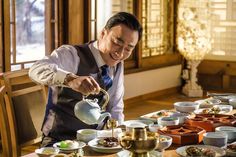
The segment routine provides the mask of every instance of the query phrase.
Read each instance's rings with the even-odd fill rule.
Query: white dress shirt
[[[57,86],[63,86],[64,80],[67,74],[70,73],[76,74],[78,70],[79,62],[80,64],[80,59],[74,46],[68,45],[62,45],[62,46],[54,50],[50,56],[46,56],[41,60],[37,61],[29,70],[29,75],[32,80],[38,83],[51,86],[53,93],[52,92],[53,98],[53,103],[57,105],[57,90],[58,92]],[[108,91],[110,98],[107,108],[108,112],[110,112],[113,118],[117,119],[120,125],[123,122],[124,118],[123,110],[124,106],[123,100],[124,92],[124,66],[122,61],[119,68],[110,67],[109,74],[113,80],[113,85]],[[97,41],[96,41],[89,44],[89,47],[94,57],[99,68],[106,63],[103,60],[97,47]]]

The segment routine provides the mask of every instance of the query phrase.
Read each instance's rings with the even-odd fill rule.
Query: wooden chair
[[[3,157],[11,157],[12,155],[12,151],[11,136],[9,122],[7,110],[7,107],[11,107],[10,100],[6,92],[6,90],[5,86],[1,86],[3,87],[0,87],[0,123],[1,141],[2,153]]]
[[[9,119],[13,118],[13,121],[9,121],[12,137],[16,137],[11,139],[13,147],[13,157],[20,156],[22,147],[31,145],[37,143],[41,141],[41,124],[42,126],[45,111],[47,98],[45,88],[43,85],[36,84],[29,78],[28,73],[28,68],[23,70],[3,73],[2,78],[7,90],[8,94],[11,99],[12,103],[12,111],[12,115],[8,114]]]

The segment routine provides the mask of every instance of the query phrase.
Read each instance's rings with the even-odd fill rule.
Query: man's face
[[[106,64],[110,66],[114,66],[115,65],[123,60],[127,59],[130,56],[138,41],[138,31],[132,30],[126,26],[122,24],[121,24],[113,27],[109,30],[104,29],[101,33],[100,37],[98,41],[98,48],[100,52],[102,57]]]

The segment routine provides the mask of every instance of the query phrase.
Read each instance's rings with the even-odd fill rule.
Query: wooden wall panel
[[[201,63],[198,67],[198,77],[199,83],[203,88],[205,90],[223,90],[236,92],[236,60],[235,62],[231,61],[217,61],[209,60],[205,60],[201,62]]]
[[[68,3],[69,3],[68,12],[68,44],[76,44],[83,43],[84,41],[84,12],[84,1],[82,0],[69,0]]]

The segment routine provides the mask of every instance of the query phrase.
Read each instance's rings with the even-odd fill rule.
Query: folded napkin
[[[100,130],[97,132],[97,136],[98,138],[101,137],[112,137],[112,130],[110,129],[108,130]],[[114,137],[118,137],[118,134],[121,133],[122,133],[122,129],[120,128],[115,128],[114,131]]]

